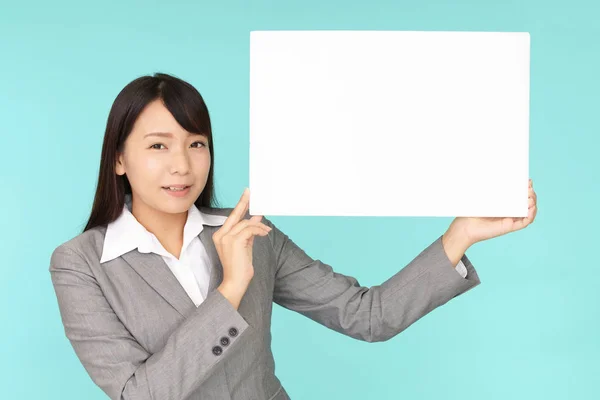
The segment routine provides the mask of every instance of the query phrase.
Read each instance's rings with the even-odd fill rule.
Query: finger
[[[528,198],[533,198],[535,202],[536,200],[537,202],[537,195],[534,190],[530,188],[528,192]]]
[[[251,225],[246,227],[245,228],[235,235],[235,240],[239,240],[244,241],[249,239],[257,235],[264,236],[268,235],[268,232],[262,228],[258,226],[255,226]]]
[[[230,230],[227,234],[227,235],[232,236],[234,236],[244,229],[249,226],[258,226],[265,230],[265,231],[270,232],[271,228],[266,225],[263,223],[257,221],[253,221],[248,219],[249,220],[244,220],[240,222]]]
[[[249,194],[249,189],[245,188],[243,193],[239,201],[225,221],[220,230],[222,234],[227,234],[242,218],[246,213],[248,207],[249,201],[248,202]]]
[[[528,225],[529,223],[529,217],[524,217],[516,220],[513,226],[513,230],[518,230],[522,229]]]
[[[534,214],[535,209],[534,211],[535,204],[533,207],[528,210],[528,215],[527,217],[531,223],[532,218],[533,220]]]
[[[516,226],[517,224],[517,229],[522,229],[528,226],[533,220],[535,213],[534,207],[530,208],[529,208],[527,217],[524,217],[517,221]]]

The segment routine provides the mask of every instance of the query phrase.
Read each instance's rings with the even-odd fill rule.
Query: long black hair
[[[214,157],[213,140],[209,112],[201,95],[192,85],[176,77],[165,73],[156,73],[152,76],[142,76],[127,84],[117,96],[111,108],[108,118],[103,142],[97,186],[90,217],[83,231],[112,222],[118,218],[124,207],[126,194],[131,194],[131,187],[126,175],[117,175],[115,169],[118,152],[121,152],[137,118],[145,107],[154,100],[160,99],[179,124],[186,130],[192,133],[200,133],[207,136],[211,162],[207,181],[204,189],[195,202],[196,207],[211,207],[216,206],[213,181],[214,171]]]

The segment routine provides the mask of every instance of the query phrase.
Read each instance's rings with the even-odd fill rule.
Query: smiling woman
[[[439,306],[480,284],[478,274],[464,252],[467,247],[460,228],[436,238],[429,246],[380,286],[362,287],[354,277],[335,272],[331,266],[307,254],[267,218],[249,215],[249,190],[245,190],[235,208],[214,207],[213,179],[214,161],[213,138],[208,110],[199,92],[189,84],[173,76],[160,73],[135,79],[118,94],[109,114],[103,143],[98,183],[90,218],[83,232],[57,247],[52,254],[49,269],[66,335],[89,376],[113,400],[149,399],[172,400],[260,399],[286,400],[290,398],[275,373],[275,363],[271,348],[271,315],[273,302],[301,314],[337,332],[359,340],[376,342],[390,339]]]

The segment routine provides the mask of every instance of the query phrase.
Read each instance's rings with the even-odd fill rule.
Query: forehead
[[[178,133],[185,133],[186,131],[182,128],[164,105],[160,99],[157,99],[146,106],[140,114],[134,124],[132,134],[136,133],[142,136],[149,132],[157,131]]]

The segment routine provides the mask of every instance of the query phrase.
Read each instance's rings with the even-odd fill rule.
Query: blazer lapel
[[[184,318],[197,308],[160,255],[153,253],[144,253],[134,250],[122,255],[123,259],[162,297],[178,311]],[[212,238],[212,234],[218,227],[204,225],[199,237],[207,252],[210,262],[210,278],[208,292],[210,292],[217,287],[222,282],[223,276],[222,266]]]
[[[121,255],[141,277],[184,317],[196,308],[194,304],[168,266],[160,255],[153,253],[143,253],[136,250]]]

